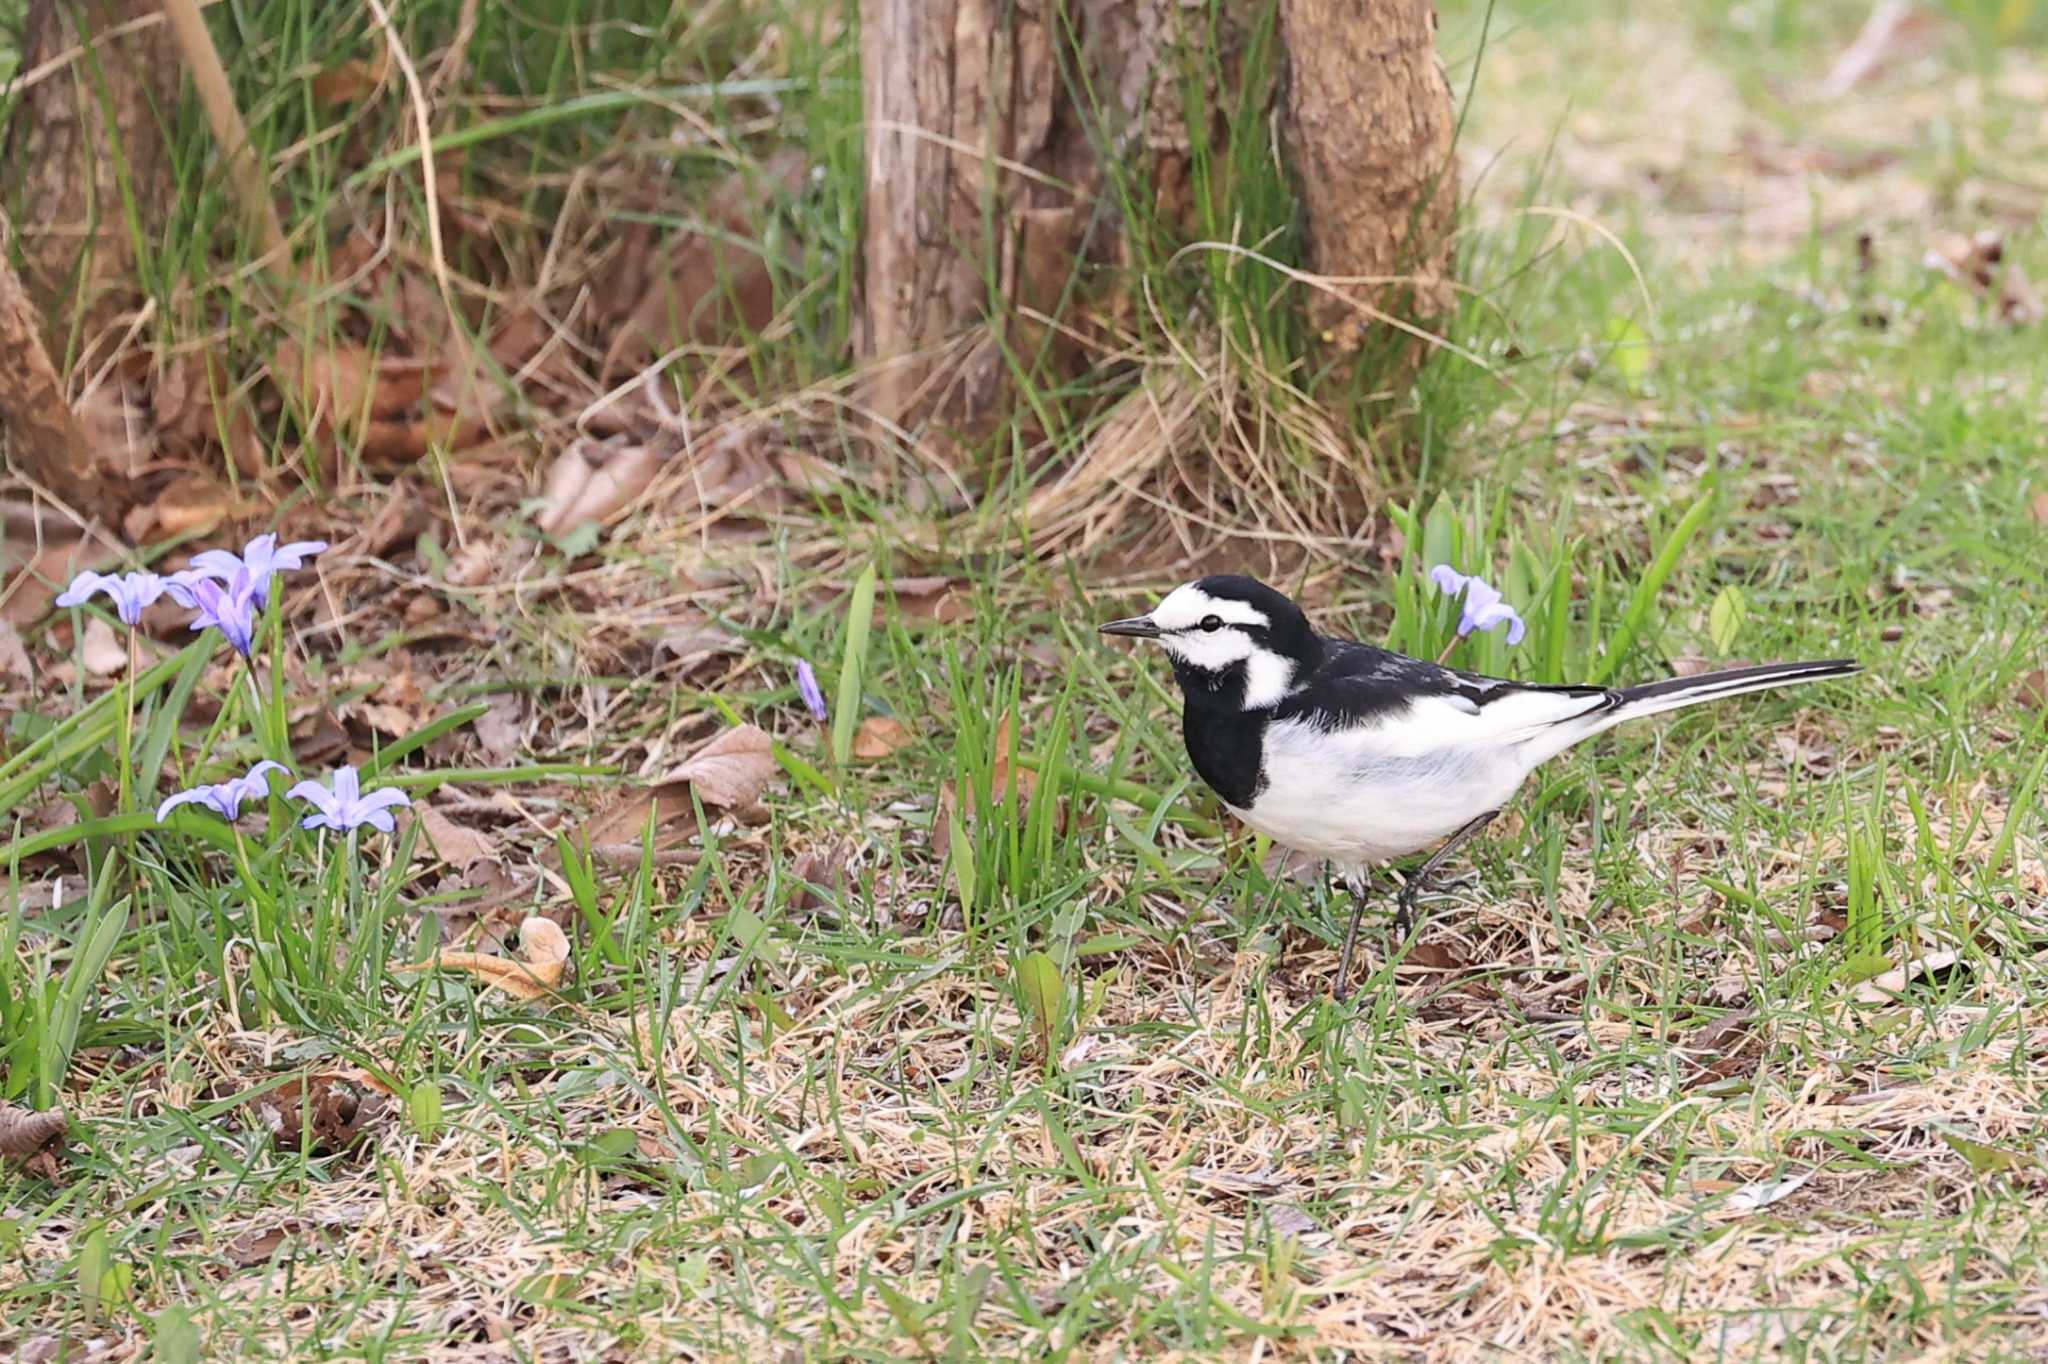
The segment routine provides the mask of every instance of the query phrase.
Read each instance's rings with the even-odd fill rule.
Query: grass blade
[[[857,580],[849,603],[847,628],[832,724],[832,752],[835,763],[843,767],[848,762],[857,725],[862,694],[862,671],[867,651],[877,588],[877,570],[871,563]]]

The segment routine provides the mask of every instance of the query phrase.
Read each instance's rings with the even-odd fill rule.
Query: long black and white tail
[[[1861,665],[1851,658],[1808,662],[1761,665],[1671,679],[1606,692],[1605,701],[1551,727],[1548,733],[1530,736],[1529,746],[1541,752],[1533,761],[1541,761],[1621,723],[1677,709],[1749,693],[1860,673]]]

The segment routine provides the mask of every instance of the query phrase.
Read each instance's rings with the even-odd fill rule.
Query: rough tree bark
[[[1191,7],[1174,0],[862,0],[868,179],[863,343],[867,356],[883,362],[872,401],[885,418],[975,430],[999,413],[1016,337],[991,334],[991,314],[1055,310],[1077,263],[1114,261],[1121,243],[1103,157],[1142,152],[1163,212],[1186,207],[1190,145],[1177,56],[1190,41],[1217,45],[1205,67],[1231,73],[1256,6]],[[1434,51],[1434,6],[1427,0],[1277,0],[1287,59],[1283,138],[1301,189],[1313,269],[1331,276],[1409,277],[1402,285],[1346,285],[1351,297],[1380,312],[1429,315],[1441,309],[1456,188],[1450,93]],[[1371,315],[1327,293],[1311,305],[1311,319],[1348,348]],[[1077,88],[1089,90],[1094,108],[1078,107]]]
[[[1283,137],[1303,202],[1311,267],[1325,276],[1393,278],[1401,283],[1348,285],[1342,292],[1377,311],[1424,321],[1447,311],[1458,183],[1453,148],[1455,117],[1448,84],[1435,48],[1436,16],[1434,0],[1280,0],[1281,34],[1289,62]],[[1310,317],[1340,345],[1353,348],[1376,319],[1342,298],[1320,293],[1310,303]]]
[[[1000,401],[1004,358],[996,337],[973,325],[987,318],[992,296],[1032,309],[1051,308],[1086,234],[1082,216],[1102,182],[1082,112],[1062,96],[1058,49],[1061,0],[863,0],[861,13],[868,178],[863,345],[868,355],[888,362],[879,374],[874,404],[891,421],[919,412],[968,429],[985,424]],[[1140,18],[1157,20],[1155,0],[1085,0],[1084,51],[1141,45]],[[950,355],[931,354],[955,337],[963,343]],[[1111,92],[1117,94],[1116,63],[1107,63]]]
[[[156,240],[172,199],[173,177],[162,129],[175,108],[182,70],[158,0],[28,0],[20,71],[29,82],[16,103],[0,157],[0,198],[9,206],[16,231],[24,286],[43,319],[51,352],[62,364],[103,334],[138,298],[135,234]]]
[[[90,447],[71,411],[62,384],[42,341],[40,316],[28,298],[17,275],[0,250],[0,428],[9,436],[9,451],[18,466],[60,498],[76,507],[90,507],[96,500],[97,486]]]

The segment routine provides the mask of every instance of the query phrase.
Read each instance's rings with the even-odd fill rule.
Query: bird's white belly
[[[1474,746],[1401,753],[1382,752],[1372,730],[1345,736],[1290,723],[1271,726],[1265,736],[1262,790],[1249,809],[1231,808],[1246,824],[1283,845],[1308,854],[1348,864],[1372,863],[1430,848],[1478,816],[1506,804],[1530,770],[1512,751]]]

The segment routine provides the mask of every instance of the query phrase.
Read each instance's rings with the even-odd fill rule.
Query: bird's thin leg
[[[1366,901],[1366,879],[1362,870],[1352,869],[1344,872],[1342,878],[1352,900],[1352,912],[1341,954],[1339,967],[1332,993],[1334,1000],[1341,1001],[1347,997],[1350,967]]]
[[[1398,938],[1404,938],[1411,932],[1415,902],[1434,873],[1462,846],[1481,831],[1500,813],[1496,808],[1481,814],[1460,828],[1405,881],[1398,895],[1394,926]]]

